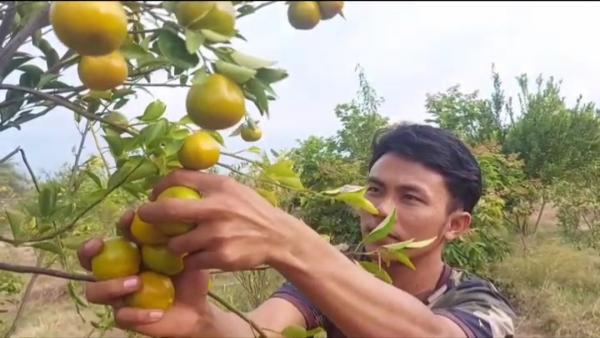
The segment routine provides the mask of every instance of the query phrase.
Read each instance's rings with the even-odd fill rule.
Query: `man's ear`
[[[470,227],[472,219],[471,213],[464,211],[454,211],[450,216],[448,224],[448,228],[444,235],[445,241],[449,242],[464,235],[470,231]]]

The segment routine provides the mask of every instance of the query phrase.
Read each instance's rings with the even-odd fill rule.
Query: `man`
[[[140,287],[138,278],[134,277],[87,284],[86,295],[90,302],[113,305],[118,326],[152,336],[189,337],[253,337],[251,326],[235,315],[221,310],[207,301],[207,269],[239,270],[268,263],[288,280],[274,295],[246,315],[271,336],[290,325],[298,325],[308,328],[324,326],[332,337],[512,337],[514,313],[509,304],[489,282],[448,266],[442,262],[443,246],[469,230],[472,212],[481,195],[482,187],[480,170],[475,159],[463,143],[443,130],[423,125],[400,125],[390,129],[374,142],[366,196],[380,211],[377,216],[361,212],[361,231],[368,234],[393,210],[397,210],[397,225],[386,239],[365,248],[371,251],[382,245],[413,238],[417,241],[437,238],[429,247],[412,250],[410,257],[416,267],[414,271],[401,264],[393,264],[388,270],[394,285],[381,281],[359,267],[301,221],[272,206],[251,189],[226,177],[181,170],[170,175],[156,186],[149,202],[138,209],[141,219],[151,223],[174,221],[194,222],[198,225],[192,232],[170,239],[169,248],[176,253],[188,252],[185,270],[174,279],[177,294],[174,306],[165,312],[122,307],[122,298]],[[184,185],[200,190],[205,198],[201,201],[178,200],[154,201],[157,194],[171,185]],[[101,239],[86,242],[79,253],[82,266],[89,268],[90,260],[102,247]],[[131,220],[131,211],[120,221],[126,230]]]

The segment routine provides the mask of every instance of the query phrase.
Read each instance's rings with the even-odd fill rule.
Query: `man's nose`
[[[386,197],[381,199],[375,203],[375,207],[378,209],[379,213],[377,216],[381,218],[382,220],[385,218],[393,211],[394,207],[393,199],[390,197]]]

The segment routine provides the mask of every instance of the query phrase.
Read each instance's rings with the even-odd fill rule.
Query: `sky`
[[[600,45],[597,40],[600,33],[600,3],[572,2],[489,2],[481,3],[453,2],[346,2],[344,10],[346,21],[339,17],[321,22],[311,31],[295,30],[287,23],[286,7],[283,2],[262,8],[258,13],[238,20],[238,27],[248,41],[234,44],[242,52],[277,62],[276,66],[287,69],[290,77],[274,85],[279,98],[270,104],[271,118],[260,118],[265,137],[255,144],[263,149],[281,149],[293,147],[297,142],[311,135],[332,136],[340,125],[334,114],[336,104],[352,101],[358,89],[357,63],[362,66],[369,82],[384,100],[379,112],[395,122],[403,121],[422,122],[428,117],[425,110],[426,95],[446,91],[450,86],[459,85],[464,92],[479,91],[484,98],[491,92],[491,68],[493,63],[501,76],[506,94],[516,98],[517,90],[515,77],[526,72],[532,80],[540,74],[562,80],[562,93],[570,104],[581,94],[585,101],[600,102],[597,80],[600,73]],[[39,174],[54,172],[63,164],[72,163],[74,148],[79,144],[79,134],[73,122],[73,114],[63,109],[56,109],[44,117],[25,124],[21,130],[11,129],[0,133],[0,158],[19,145],[24,149],[35,172]],[[167,116],[176,120],[185,114],[185,89],[152,88],[153,98],[143,93],[136,102],[130,102],[122,112],[130,118],[140,115],[146,105],[154,99],[160,99],[167,104]],[[228,150],[235,151],[248,146],[239,139],[227,138]],[[60,79],[66,82],[80,85],[74,71]],[[84,157],[96,151],[91,138],[86,143]],[[260,116],[248,100],[249,110],[253,117]]]

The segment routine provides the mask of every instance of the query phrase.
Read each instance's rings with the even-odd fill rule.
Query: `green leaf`
[[[298,175],[293,171],[293,167],[294,163],[292,160],[281,160],[276,163],[264,168],[263,175],[283,185],[291,188],[300,190],[305,189]]]
[[[43,73],[44,73],[42,69],[34,65],[25,65],[18,68],[24,72],[20,75],[19,85],[30,88],[36,88],[38,84]]]
[[[231,38],[231,37],[223,35],[214,31],[207,29],[201,29],[200,31],[202,34],[206,39],[207,40],[211,42],[228,42]]]
[[[7,66],[3,69],[1,74],[0,76],[0,80],[3,80],[6,76],[19,67],[30,60],[33,59],[33,56],[27,55],[26,56],[20,57],[15,57],[10,60]]]
[[[231,57],[238,65],[253,69],[266,68],[271,66],[275,64],[275,62],[262,59],[242,53],[236,50],[231,53]]]
[[[225,146],[224,139],[221,134],[217,131],[211,130],[203,130],[206,132],[210,134],[217,142],[223,146]]]
[[[433,237],[433,238],[417,242],[414,242],[414,239],[407,240],[402,242],[389,244],[382,246],[387,249],[395,251],[402,250],[406,248],[422,248],[427,246],[434,242],[437,237],[437,236]]]
[[[242,84],[253,78],[256,74],[255,70],[223,61],[219,59],[215,64],[216,72],[217,72],[226,76],[234,81],[239,84]]]
[[[279,200],[275,192],[272,191],[259,188],[256,188],[255,191],[265,199],[270,202],[273,206],[278,207],[279,205]]]
[[[357,263],[362,267],[368,272],[372,274],[376,277],[382,280],[387,283],[391,284],[392,280],[386,270],[385,270],[379,265],[375,263],[368,261],[361,261]]]
[[[41,75],[40,79],[37,85],[37,87],[41,89],[44,88],[50,83],[56,80],[59,76],[60,75],[54,74],[45,74]]]
[[[41,216],[47,217],[54,213],[56,209],[56,202],[58,193],[54,185],[50,184],[43,187],[40,192],[38,196],[38,200],[40,211]]]
[[[269,84],[277,82],[282,80],[288,77],[289,75],[287,71],[283,69],[261,68],[262,69],[258,69],[256,77],[258,78],[265,83]]]
[[[360,210],[364,210],[374,215],[380,214],[379,213],[378,209],[367,199],[364,196],[366,189],[365,187],[353,185],[344,185],[343,187],[333,190],[324,191],[323,193],[329,195],[333,195],[336,200],[341,201],[347,204],[356,209]]]
[[[202,34],[196,31],[185,28],[185,39],[186,47],[187,51],[191,54],[196,53],[200,47],[203,43],[205,38]]]
[[[153,57],[145,48],[131,40],[126,40],[120,48],[121,54],[127,59],[138,59],[146,57]]]
[[[198,56],[195,54],[190,54],[186,47],[186,43],[178,35],[167,29],[162,29],[159,34],[158,45],[161,53],[165,56],[176,66],[183,69],[186,69],[194,67],[198,64],[199,60]]]
[[[249,92],[253,95],[255,99],[253,101],[259,110],[261,115],[268,114],[268,101],[267,97],[265,93],[265,87],[260,80],[254,78],[249,80],[246,85]]]
[[[75,235],[62,239],[62,243],[64,247],[73,250],[78,250],[83,244],[85,242],[90,239],[89,235]]]
[[[122,154],[123,150],[123,143],[121,140],[120,136],[118,134],[108,133],[107,131],[107,134],[103,136],[107,143],[111,152],[111,153],[114,157],[118,157]]]
[[[83,170],[84,175],[85,174],[94,181],[99,188],[102,188],[102,182],[100,178],[95,174],[89,170]]]
[[[300,326],[296,325],[291,325],[287,327],[281,332],[284,337],[289,338],[304,338],[308,337],[306,329]]]
[[[32,244],[31,243],[31,247],[32,247],[42,250],[48,251],[54,253],[58,255],[62,255],[63,254],[61,248],[53,241],[43,241],[45,242],[40,242]]]
[[[192,80],[191,79],[192,84],[201,84],[208,79],[209,75],[207,72],[202,69],[200,69],[195,72],[194,73]]]
[[[111,90],[99,90],[101,91],[95,90],[91,90],[82,98],[85,100],[93,99],[100,100],[100,99],[109,100],[112,98],[113,94]]]
[[[121,182],[127,183],[128,182],[132,182],[158,173],[158,169],[155,164],[151,161],[145,158],[136,158],[132,157],[132,158],[128,160],[118,169],[113,173],[109,179],[108,184],[108,190],[114,187]]]
[[[178,2],[176,1],[163,1],[161,4],[162,7],[168,11],[172,13],[174,13],[178,4]]]
[[[156,100],[152,102],[146,107],[146,108],[143,115],[139,118],[142,121],[149,122],[158,120],[164,113],[166,110],[166,104],[160,100]]]
[[[115,110],[120,108],[124,106],[130,100],[126,99],[121,99],[117,101],[113,107]]]
[[[259,154],[260,155],[262,151],[261,148],[260,148],[256,146],[253,146],[249,148],[248,147],[247,151],[257,154]]]
[[[24,229],[26,221],[26,217],[21,211],[9,209],[5,209],[5,213],[10,226],[14,240],[19,240],[26,238]]]
[[[167,123],[168,123],[165,119],[161,119],[155,123],[149,125],[141,130],[139,136],[145,145],[146,144],[149,148],[151,148],[156,145],[157,141],[161,140],[167,133],[168,127]]]
[[[59,62],[59,56],[58,54],[48,41],[42,38],[35,45],[41,50],[44,55],[46,59],[47,67],[49,69],[55,65]]]
[[[368,243],[373,243],[383,239],[389,235],[393,230],[396,223],[397,219],[396,209],[394,208],[392,212],[368,235],[364,238],[363,242]]]
[[[411,269],[416,271],[416,268],[407,255],[403,252],[401,250],[397,251],[393,251],[383,248],[381,248],[381,255],[388,263],[388,265],[391,260],[397,261],[405,265]]]

